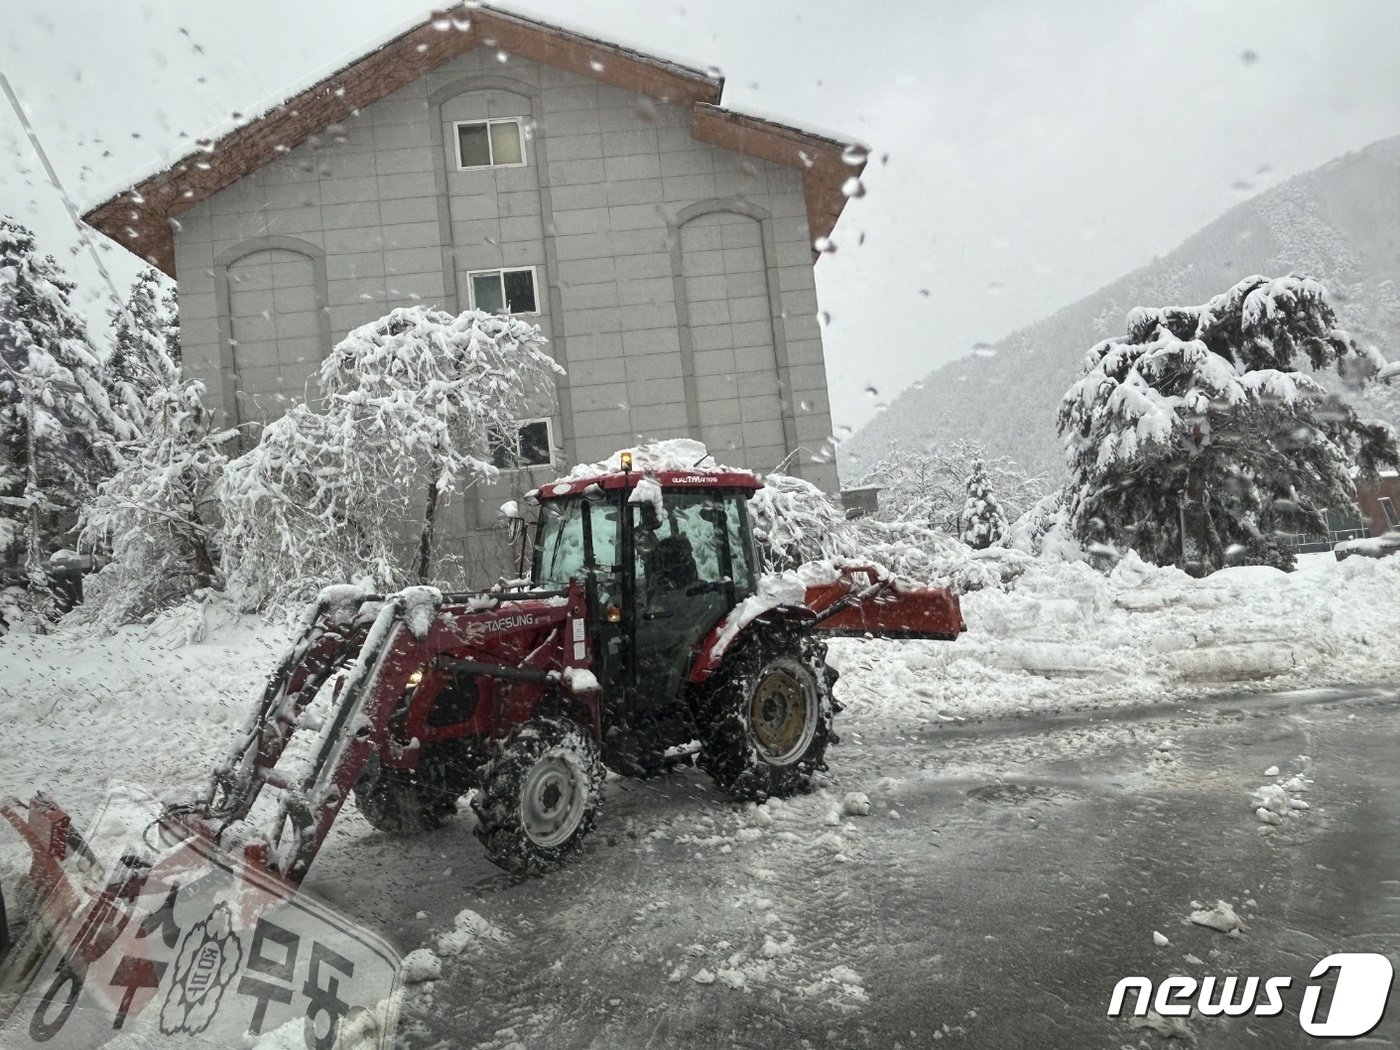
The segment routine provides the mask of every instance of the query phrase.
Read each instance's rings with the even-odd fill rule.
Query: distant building
[[[876,515],[879,511],[879,494],[882,487],[878,485],[870,485],[841,490],[841,499],[846,517],[850,519]]]
[[[1375,482],[1362,482],[1357,484],[1357,501],[1370,536],[1377,536],[1386,531],[1400,529],[1400,472],[1384,471]]]
[[[499,570],[504,547],[493,531],[498,505],[566,469],[644,440],[689,436],[705,442],[719,460],[764,471],[779,464],[834,494],[840,486],[831,456],[815,456],[832,432],[814,276],[814,243],[830,233],[844,206],[846,181],[861,173],[864,153],[847,142],[721,108],[722,78],[504,12],[464,7],[454,19],[437,16],[90,211],[86,221],[178,280],[185,372],[205,382],[208,403],[225,425],[243,427],[246,442],[305,393],[322,358],[350,329],[408,304],[511,312],[539,324],[569,376],[496,452],[502,479],[456,500],[438,521],[444,554],[461,556],[472,578]]]

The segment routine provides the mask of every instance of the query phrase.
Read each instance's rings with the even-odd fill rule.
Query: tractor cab
[[[744,472],[664,471],[644,474],[627,470],[546,486],[537,493],[540,509],[533,550],[531,584],[538,588],[564,588],[572,581],[582,582],[586,596],[588,644],[614,735],[662,739],[669,746],[692,739],[685,691],[692,662],[700,644],[722,618],[757,589],[758,565],[745,503],[760,484],[753,475]]]

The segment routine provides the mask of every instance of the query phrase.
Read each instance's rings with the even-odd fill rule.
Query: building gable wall
[[[185,363],[229,425],[266,421],[304,394],[321,356],[351,329],[398,307],[426,303],[454,312],[469,306],[469,272],[504,267],[535,267],[540,305],[538,323],[568,375],[559,381],[556,404],[539,407],[554,420],[555,465],[513,473],[454,502],[445,542],[468,549],[475,533],[492,527],[498,503],[578,462],[594,460],[640,440],[702,435],[718,460],[768,471],[798,446],[818,451],[831,433],[802,172],[698,142],[690,135],[691,110],[660,103],[541,64],[478,47],[438,68],[183,213],[175,240]],[[526,121],[525,166],[456,171],[453,121],[519,116]],[[835,467],[799,452],[786,467],[835,492]]]

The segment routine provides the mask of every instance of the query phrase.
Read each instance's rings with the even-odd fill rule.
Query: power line
[[[124,314],[128,313],[125,301],[120,294],[102,259],[91,234],[81,220],[77,208],[66,191],[58,174],[51,163],[38,135],[4,73],[0,71],[0,86],[24,129],[34,151],[41,162],[51,183],[57,191],[82,242],[87,248],[117,307]]]

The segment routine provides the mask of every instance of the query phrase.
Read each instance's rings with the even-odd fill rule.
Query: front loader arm
[[[323,600],[313,609],[304,631],[269,680],[261,700],[225,762],[216,769],[205,797],[194,804],[169,807],[165,816],[168,824],[216,841],[239,840],[261,865],[294,883],[301,881],[370,757],[386,737],[388,721],[403,696],[409,674],[425,661],[421,645],[404,619],[409,601],[404,592],[385,598],[367,594],[350,617],[334,617]],[[329,716],[318,726],[305,724],[305,710],[333,674],[346,671]],[[301,727],[319,731],[309,757],[289,770],[277,768],[292,734]],[[277,790],[275,815],[269,822],[259,817],[256,828],[243,827],[265,787]]]

